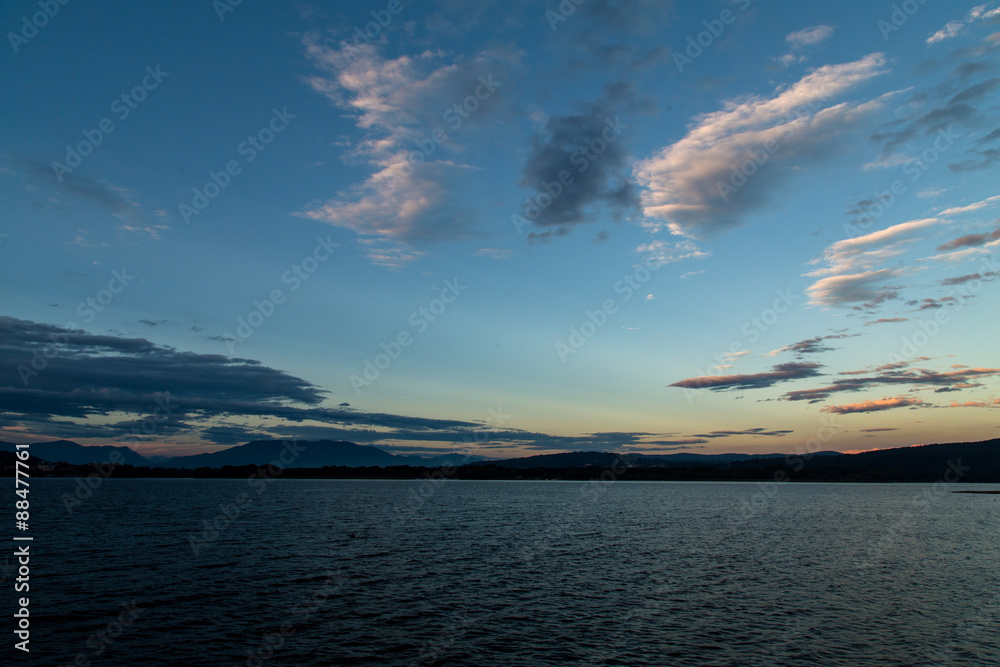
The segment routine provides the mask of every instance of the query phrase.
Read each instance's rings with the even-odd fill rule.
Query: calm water
[[[69,515],[59,497],[75,488],[76,480],[32,480],[31,656],[16,655],[16,664],[66,665],[295,665],[1000,665],[1000,496],[931,493],[931,485],[665,483],[310,481],[279,480],[255,490],[244,480],[107,480]],[[8,599],[13,573],[9,559],[2,563]],[[247,495],[237,518],[232,516],[242,493]]]

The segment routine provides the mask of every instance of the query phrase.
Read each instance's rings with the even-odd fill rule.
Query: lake
[[[31,653],[15,655],[17,665],[787,665],[1000,665],[1000,496],[952,494],[950,490],[998,487],[960,484],[823,484],[276,480],[251,486],[246,480],[105,480],[69,512],[63,502],[79,483],[72,479],[32,479]],[[1,564],[9,597],[14,565],[10,556]]]

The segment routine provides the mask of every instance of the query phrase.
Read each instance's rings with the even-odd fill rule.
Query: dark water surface
[[[107,480],[69,514],[60,498],[75,489],[76,480],[32,480],[31,653],[4,664],[35,665],[569,665],[1000,665],[1000,503],[997,496],[947,493],[970,485],[899,485],[839,484],[318,481],[277,480],[254,489],[244,480]],[[8,601],[15,572],[10,557],[2,563]]]

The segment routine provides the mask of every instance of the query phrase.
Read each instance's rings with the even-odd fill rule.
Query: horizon
[[[445,455],[458,454],[468,455],[475,458],[476,454],[468,454],[473,448],[460,448],[448,450],[442,450],[437,454],[410,455],[404,454],[382,447],[345,441],[323,440],[301,440],[289,439],[261,439],[198,452],[184,453],[180,457],[216,453],[240,447],[255,442],[281,442],[288,441],[315,444],[323,442],[344,443],[364,447],[371,447],[390,454],[426,458]],[[936,442],[934,443],[917,443],[906,445],[893,445],[860,450],[849,450],[845,451],[830,449],[786,453],[775,451],[764,453],[754,453],[753,456],[778,457],[793,454],[800,456],[809,456],[820,453],[833,453],[849,455],[879,451],[939,445],[958,444],[978,444],[971,443]],[[555,450],[537,454],[528,454],[527,457],[560,454],[572,454],[595,453],[626,455],[659,456],[669,456],[679,454],[694,454],[704,456],[744,455],[746,452],[732,452],[728,451],[708,453],[697,451],[674,451],[650,454],[636,451],[600,450]],[[51,444],[59,442],[66,442],[83,447],[123,447],[129,449],[152,462],[177,458],[155,454],[147,456],[127,445],[107,443],[86,445],[67,439],[42,439],[12,444]],[[505,460],[524,457],[478,457],[487,460]]]
[[[503,459],[568,451],[664,454],[859,452],[937,442],[978,442],[1000,437],[1000,363],[996,350],[1000,196],[998,192],[1000,3],[923,4],[899,21],[890,8],[857,0],[820,6],[735,0],[710,4],[644,3],[637,12],[603,1],[552,7],[482,3],[457,16],[446,5],[397,2],[375,6],[250,5],[126,6],[110,14],[69,4],[28,37],[17,31],[36,4],[11,2],[0,15],[11,30],[0,74],[19,100],[0,109],[0,195],[7,213],[0,227],[4,302],[0,314],[0,440],[127,446],[143,456],[186,456],[263,439],[344,440],[402,455],[435,456],[472,443],[477,455]]]

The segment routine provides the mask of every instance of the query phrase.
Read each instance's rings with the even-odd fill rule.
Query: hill
[[[149,466],[151,462],[128,447],[122,446],[85,446],[68,440],[57,440],[48,442],[32,443],[29,449],[31,456],[51,462],[63,462],[76,465],[83,465],[91,463],[119,463],[137,466]],[[16,444],[8,442],[0,442],[0,451],[11,452],[16,452]],[[117,456],[112,459],[112,455],[117,452]]]

